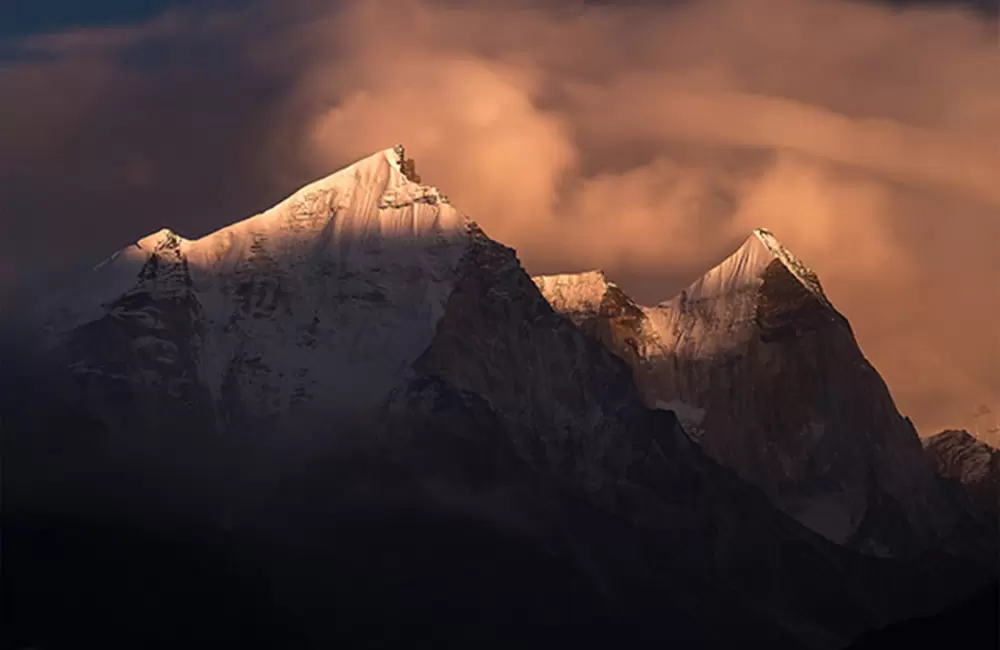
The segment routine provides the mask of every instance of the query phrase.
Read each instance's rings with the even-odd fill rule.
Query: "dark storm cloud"
[[[84,29],[30,37],[18,42],[18,61],[0,67],[0,171],[0,255],[31,271],[44,271],[109,252],[150,229],[167,224],[196,235],[225,220],[236,218],[277,197],[258,155],[272,125],[269,111],[291,90],[292,78],[249,62],[248,44],[260,36],[258,27],[243,14],[199,14],[175,12],[138,26]]]
[[[964,424],[976,403],[993,403],[1000,393],[995,321],[1000,312],[996,250],[1000,227],[1000,95],[995,22],[965,10],[906,10],[834,0],[713,0],[651,3],[362,1],[337,3],[302,0],[196,13],[175,10],[137,26],[64,31],[20,40],[16,58],[0,71],[0,117],[0,283],[77,262],[91,262],[164,225],[193,238],[266,207],[308,180],[379,148],[406,142],[426,179],[440,186],[496,238],[515,246],[529,269],[538,272],[603,267],[643,300],[665,299],[731,249],[755,226],[767,225],[818,271],[905,410],[928,432],[946,424]]]
[[[3,19],[0,23],[0,39],[81,27],[96,27],[134,23],[154,18],[171,9],[185,8],[196,8],[203,11],[250,4],[247,0],[35,0],[0,0]]]

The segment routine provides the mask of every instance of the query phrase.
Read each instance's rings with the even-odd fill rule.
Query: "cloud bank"
[[[0,283],[24,288],[48,270],[98,258],[166,224],[192,238],[260,210],[309,180],[381,148],[404,142],[424,179],[442,188],[495,238],[515,247],[532,273],[601,268],[643,302],[666,299],[737,247],[753,227],[766,226],[819,273],[833,301],[851,320],[863,348],[887,380],[900,406],[927,435],[944,426],[969,425],[976,406],[1000,403],[1000,255],[1000,55],[995,18],[942,7],[905,10],[838,0],[702,0],[621,6],[573,1],[524,2],[373,0],[334,3],[302,0],[207,14],[174,12],[137,27],[64,32],[20,41],[0,69],[0,107]]]

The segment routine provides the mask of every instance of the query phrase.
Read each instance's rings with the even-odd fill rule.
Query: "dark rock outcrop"
[[[905,621],[865,635],[850,645],[848,650],[880,650],[884,648],[937,648],[954,645],[958,641],[962,648],[970,650],[992,650],[1000,646],[1000,584],[994,581],[969,598],[936,615]]]
[[[977,505],[996,523],[1000,514],[1000,451],[979,440],[965,430],[946,430],[923,440],[923,446],[936,472],[941,476],[962,485]]]

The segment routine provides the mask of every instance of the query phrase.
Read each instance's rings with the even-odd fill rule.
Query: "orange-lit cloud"
[[[946,425],[967,425],[976,404],[1000,402],[1000,255],[1000,56],[995,22],[967,12],[940,9],[900,10],[841,0],[717,0],[620,6],[576,1],[519,2],[387,0],[326,3],[304,0],[202,19],[173,15],[144,28],[89,40],[79,35],[55,37],[33,44],[50,52],[87,52],[61,61],[89,60],[94,80],[78,94],[92,102],[51,118],[68,137],[79,131],[81,113],[106,114],[150,93],[134,69],[106,50],[177,35],[225,39],[244,80],[227,78],[206,61],[203,83],[192,83],[178,65],[155,82],[199,89],[208,100],[183,99],[172,111],[150,105],[148,118],[171,123],[200,109],[214,131],[168,129],[175,141],[194,143],[190,155],[243,142],[239,156],[212,158],[212,175],[230,197],[185,214],[183,202],[154,214],[194,236],[260,208],[259,196],[275,200],[293,187],[379,148],[404,142],[424,179],[439,186],[495,237],[516,248],[530,272],[603,268],[643,301],[664,300],[738,245],[754,226],[767,226],[819,273],[836,304],[851,319],[863,348],[888,381],[901,407],[926,434]],[[213,186],[173,180],[171,163],[185,156],[162,150],[162,137],[131,134],[134,151],[120,152],[121,183],[141,178],[136,197],[213,192]],[[235,101],[237,90],[257,79],[267,79],[272,93],[257,103]],[[115,227],[136,236],[165,224],[139,216]],[[15,160],[38,159],[37,142],[20,134]],[[34,84],[53,79],[54,63],[37,68]],[[207,219],[206,208],[233,211]]]

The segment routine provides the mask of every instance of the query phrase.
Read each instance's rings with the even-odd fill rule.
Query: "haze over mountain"
[[[708,648],[749,641],[777,648],[838,648],[866,630],[916,615],[933,613],[985,584],[995,569],[947,538],[881,560],[832,543],[773,506],[767,495],[708,457],[684,430],[670,411],[646,408],[628,365],[551,306],[510,249],[491,239],[434,187],[421,182],[401,147],[380,151],[300,190],[274,208],[194,241],[162,229],[115,254],[27,320],[46,324],[39,339],[5,340],[3,397],[6,597],[15,624],[4,631],[13,646],[74,647],[83,638],[123,647],[201,643],[275,646],[381,642],[371,634],[388,623],[391,644],[412,643],[419,625],[456,643],[538,644],[540,631],[558,632],[563,640],[656,641]],[[873,464],[873,484],[891,496],[897,470]],[[923,493],[903,505],[908,523],[925,524]],[[217,617],[205,617],[203,597],[226,603]],[[862,415],[882,394],[855,394]],[[810,402],[774,402],[779,412],[792,413]],[[865,538],[884,543],[876,519]]]

